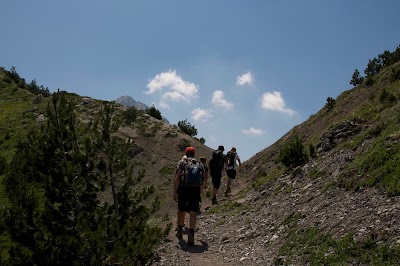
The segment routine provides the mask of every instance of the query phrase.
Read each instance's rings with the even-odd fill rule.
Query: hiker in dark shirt
[[[188,240],[188,245],[194,245],[194,235],[197,219],[196,212],[199,206],[200,200],[200,194],[204,184],[204,165],[194,158],[195,150],[193,147],[187,147],[185,151],[187,158],[182,158],[178,163],[177,169],[174,182],[174,190],[173,199],[178,202],[177,223],[177,231],[176,236],[181,240],[183,236],[183,230],[185,215],[187,211],[190,215],[190,220]],[[188,176],[188,172],[194,172],[193,168],[201,177],[201,184],[199,185],[187,184],[186,177]]]
[[[228,162],[226,157],[223,153],[224,149],[224,146],[219,146],[217,150],[214,151],[211,158],[209,162],[209,169],[212,180],[213,186],[213,191],[212,204],[218,204],[217,198],[217,194],[221,184],[222,172],[222,171],[224,167],[228,167]]]
[[[235,147],[232,147],[231,149],[226,155],[228,159],[228,165],[229,165],[226,169],[227,177],[228,175],[227,187],[225,192],[225,196],[228,196],[231,192],[231,186],[232,182],[236,177],[237,171],[237,167],[240,172],[241,168],[241,161],[239,156],[237,152]],[[238,162],[239,166],[238,168],[236,162]]]

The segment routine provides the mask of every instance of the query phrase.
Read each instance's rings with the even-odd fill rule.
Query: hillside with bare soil
[[[397,265],[400,260],[400,176],[399,160],[400,136],[400,80],[391,78],[391,74],[399,71],[400,65],[396,64],[375,76],[373,84],[369,86],[363,84],[341,94],[331,108],[325,107],[302,124],[295,127],[274,144],[258,153],[243,164],[243,168],[234,183],[232,197],[223,197],[224,186],[220,191],[221,203],[211,206],[208,198],[198,221],[195,246],[187,246],[185,235],[183,241],[177,241],[173,231],[157,250],[158,257],[154,265],[328,265]],[[304,164],[296,167],[283,166],[280,160],[280,153],[296,138],[300,139],[305,148],[314,151]],[[389,94],[392,101],[386,101]]]

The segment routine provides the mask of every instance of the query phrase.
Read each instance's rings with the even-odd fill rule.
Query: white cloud
[[[264,131],[261,129],[259,129],[251,127],[252,128],[247,129],[243,129],[242,132],[243,134],[251,136],[260,136],[264,134]]]
[[[155,76],[147,85],[148,90],[144,93],[151,94],[157,91],[163,90],[163,88],[167,88],[169,91],[165,93],[161,96],[160,102],[160,106],[165,108],[169,108],[169,102],[180,102],[182,101],[189,102],[193,99],[198,97],[198,87],[194,84],[184,80],[178,75],[177,75],[175,70],[169,70],[168,72],[164,72]]]
[[[218,90],[213,93],[212,102],[214,105],[222,107],[228,110],[233,108],[234,104],[224,99],[224,94],[222,91]]]
[[[199,120],[206,121],[210,118],[212,117],[210,110],[198,108],[192,111],[192,118],[197,121]]]
[[[262,108],[269,110],[287,113],[291,116],[297,113],[293,110],[289,108],[287,108],[284,100],[282,96],[281,92],[277,92],[276,91],[272,92],[264,93],[262,97]]]
[[[249,85],[253,84],[254,80],[254,78],[252,74],[250,73],[252,72],[247,72],[249,73],[246,73],[240,76],[237,76],[236,85],[242,86],[246,84],[250,84]]]

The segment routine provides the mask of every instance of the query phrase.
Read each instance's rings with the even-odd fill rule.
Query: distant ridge
[[[150,107],[141,102],[137,101],[131,97],[129,96],[122,96],[117,99],[114,101],[124,106],[128,107],[132,107],[132,106],[139,110],[144,110],[149,108]]]
[[[117,103],[127,107],[132,107],[132,106],[139,110],[145,110],[149,108],[149,106],[139,101],[137,101],[131,97],[129,96],[122,96],[118,98],[114,101]],[[162,119],[164,123],[170,124],[168,120],[164,117],[162,115]]]

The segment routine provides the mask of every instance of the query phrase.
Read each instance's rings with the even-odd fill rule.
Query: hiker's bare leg
[[[228,178],[227,185],[227,191],[230,192],[231,188],[232,179],[230,178]]]
[[[195,229],[197,218],[196,212],[192,211],[190,213],[190,229]]]
[[[194,245],[194,236],[196,223],[197,217],[196,212],[192,211],[190,213],[190,227],[188,237],[188,244],[192,246]]]
[[[217,197],[216,196],[218,192],[218,189],[214,187],[213,188],[213,197]]]
[[[182,212],[178,210],[178,214],[177,215],[178,217],[177,222],[177,226],[182,226],[183,228],[185,217],[186,212]]]

